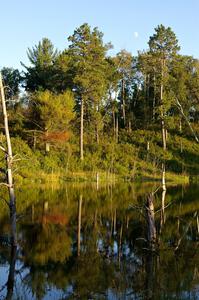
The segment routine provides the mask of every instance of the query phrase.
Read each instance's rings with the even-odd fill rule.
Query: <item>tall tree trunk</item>
[[[113,118],[113,127],[114,137],[115,139],[116,131],[116,124],[115,113],[114,108],[112,112]]]
[[[160,95],[160,105],[161,121],[162,139],[162,144],[164,152],[166,151],[167,147],[167,140],[166,136],[167,134],[165,126],[164,106],[163,91],[164,87],[163,83],[164,75],[164,70],[165,62],[163,58],[161,61],[161,78]],[[162,164],[162,187],[163,191],[166,191],[166,179],[165,162],[165,157],[164,160]]]
[[[97,103],[95,107],[96,117],[96,126],[95,124],[96,130],[96,141],[99,146],[100,140],[99,133],[100,129],[99,131],[100,126],[99,128],[100,123],[100,119],[99,121],[98,116],[100,115],[99,110],[99,103]]]
[[[182,140],[182,119],[180,118],[179,126],[180,136],[180,153],[183,153],[183,149]]]
[[[165,62],[163,58],[161,61],[161,78],[160,95],[160,106],[161,120],[162,136],[163,150],[166,150],[166,131],[165,124],[164,107],[164,103],[163,94],[164,86],[163,82],[164,74],[164,68]]]
[[[50,151],[50,144],[47,140],[45,144],[45,149],[46,153],[49,153]],[[48,140],[48,131],[46,131],[46,137]]]
[[[161,95],[161,104],[160,108],[161,118],[161,122],[162,138],[163,150],[166,151],[166,132],[165,123],[164,116],[163,101],[163,84],[161,83],[160,91]]]
[[[11,237],[13,245],[17,245],[16,223],[16,202],[14,189],[12,171],[12,165],[13,161],[12,148],[11,143],[9,130],[7,113],[5,96],[4,91],[4,89],[2,81],[1,72],[0,75],[0,88],[1,96],[2,108],[4,120],[4,126],[6,139],[7,147],[6,155],[7,171],[7,183],[9,194],[9,200],[10,198],[9,205],[10,213],[11,233]]]
[[[153,122],[155,119],[155,112],[156,98],[156,82],[155,69],[154,71],[154,84],[153,99],[152,116]]]
[[[115,134],[116,139],[116,143],[118,143],[118,139],[119,129],[118,118],[118,114],[116,114],[116,136]]]
[[[125,100],[125,82],[123,78],[122,81],[122,112],[123,118],[124,128],[126,124],[126,112],[125,105],[126,107]]]
[[[162,165],[162,187],[163,191],[166,191],[166,173],[165,166],[165,162],[163,162]]]
[[[98,124],[96,124],[96,141],[99,146],[100,139],[99,138],[99,131]]]
[[[114,139],[116,139],[116,119],[115,108],[112,104],[112,110],[113,124],[113,131]]]
[[[82,97],[81,102],[81,118],[80,133],[80,159],[82,160],[84,159],[83,146],[83,142],[84,126],[84,101]]]

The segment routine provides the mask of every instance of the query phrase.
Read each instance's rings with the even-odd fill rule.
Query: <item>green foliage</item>
[[[45,38],[32,48],[27,50],[30,66],[25,66],[24,78],[25,96],[21,97],[19,93],[20,75],[18,71],[6,68],[2,69],[5,84],[9,85],[18,99],[17,103],[8,104],[10,130],[13,141],[14,151],[20,154],[22,161],[17,163],[19,176],[28,177],[35,173],[62,174],[67,177],[70,172],[88,172],[92,174],[99,172],[114,174],[133,179],[154,174],[160,174],[161,164],[165,160],[167,171],[178,173],[198,174],[199,170],[198,157],[198,144],[193,141],[188,124],[192,126],[196,136],[199,131],[198,123],[199,113],[199,61],[190,56],[180,55],[178,41],[172,29],[160,25],[155,28],[155,32],[149,39],[149,50],[138,53],[137,58],[133,56],[123,48],[114,58],[106,55],[112,45],[103,43],[103,33],[85,23],[76,29],[69,39],[69,46],[61,52],[57,51],[49,39]],[[79,160],[79,142],[81,121],[80,116],[83,123],[84,160]],[[167,135],[167,151],[163,151],[162,146],[161,126],[163,121]],[[4,159],[2,154],[1,168],[4,169]],[[3,134],[1,138],[4,145]],[[11,97],[6,93],[7,98]]]
[[[75,115],[74,110],[74,98],[72,92],[67,91],[62,94],[57,95],[47,90],[43,92],[37,92],[33,95],[31,99],[32,105],[32,112],[33,116],[37,115],[39,126],[45,131],[60,131],[67,130],[71,121],[73,120]]]
[[[166,59],[170,58],[177,53],[180,49],[177,38],[176,38],[175,34],[170,27],[167,28],[161,24],[155,28],[155,33],[154,35],[150,37],[149,41],[148,45],[149,44],[150,51],[154,54],[159,56],[162,58]]]
[[[21,74],[20,73],[18,69],[8,68],[4,67],[1,71],[2,76],[4,85],[5,87],[5,95],[7,99],[10,99],[17,98],[19,94],[20,88],[20,84],[22,80]]]
[[[27,55],[31,64],[31,66],[30,67],[26,66],[23,64],[22,65],[26,70],[24,73],[24,86],[27,91],[32,92],[39,90],[43,90],[48,89],[53,90],[53,64],[58,54],[57,50],[55,50],[53,45],[49,39],[45,38],[43,38],[40,42],[31,49],[29,48],[27,52]]]

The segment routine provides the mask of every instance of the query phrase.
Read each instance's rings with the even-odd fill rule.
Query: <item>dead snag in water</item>
[[[11,142],[9,129],[7,112],[5,95],[4,90],[4,85],[3,87],[1,72],[0,74],[0,91],[2,110],[3,114],[4,124],[5,135],[6,139],[7,149],[5,149],[5,154],[7,169],[7,185],[9,193],[9,201],[10,217],[11,231],[11,235],[13,246],[17,246],[16,221],[16,201],[14,189],[13,178],[13,174],[12,169],[13,159]]]
[[[154,250],[155,249],[156,239],[156,228],[155,224],[154,207],[154,195],[155,194],[151,193],[147,196],[146,205],[146,211],[147,229],[147,239],[150,246],[150,249]]]

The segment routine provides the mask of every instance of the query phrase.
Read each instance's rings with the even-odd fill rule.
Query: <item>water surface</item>
[[[121,183],[121,184],[100,186],[83,184],[68,184],[64,186],[53,186],[29,187],[17,190],[17,203],[18,221],[17,226],[19,243],[16,256],[12,255],[9,243],[9,216],[7,207],[1,201],[0,210],[0,235],[1,239],[0,252],[0,299],[63,299],[199,299],[199,225],[197,217],[199,210],[199,186],[181,186],[171,187],[167,189],[165,200],[163,201],[161,188],[155,195],[155,221],[157,236],[156,250],[152,252],[147,241],[146,199],[148,194],[157,189],[158,184],[144,184],[140,185]],[[12,291],[6,283],[14,265],[14,287]]]

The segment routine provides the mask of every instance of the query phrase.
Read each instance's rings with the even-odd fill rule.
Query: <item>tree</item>
[[[45,91],[39,91],[33,94],[31,98],[29,119],[31,123],[31,129],[40,130],[44,134],[43,138],[47,143],[48,146],[51,139],[57,139],[60,137],[61,141],[63,137],[68,138],[68,134],[70,122],[74,119],[75,114],[74,113],[74,97],[72,92],[67,91],[62,94],[55,94],[47,90]]]
[[[127,122],[127,112],[129,111],[130,107],[130,102],[132,85],[133,67],[133,58],[131,54],[124,49],[117,54],[117,55],[115,59],[119,76],[120,76],[119,85],[119,96],[121,112],[122,112],[123,127],[125,127]]]
[[[53,68],[53,90],[58,93],[62,93],[67,90],[70,89],[72,90],[73,86],[73,77],[74,79],[73,65],[72,58],[68,52],[68,50],[67,49],[58,55],[54,61]]]
[[[5,95],[6,99],[10,99],[16,97],[18,97],[20,90],[20,84],[22,79],[20,73],[18,69],[16,69],[4,67],[1,71],[2,77],[3,83],[4,81],[5,91]]]
[[[1,71],[4,88],[5,97],[7,100],[7,109],[9,116],[10,129],[10,133],[12,134],[17,132],[19,134],[22,129],[23,123],[23,121],[20,115],[23,109],[23,98],[21,94],[20,88],[22,80],[21,74],[20,73],[18,69],[16,69],[4,67]],[[4,118],[0,117],[0,121],[3,125],[3,119]]]
[[[58,51],[54,47],[51,41],[47,38],[43,38],[37,45],[35,45],[32,49],[28,48],[27,55],[30,62],[32,66],[25,66],[22,62],[22,66],[27,70],[24,73],[24,86],[26,91],[33,92],[39,90],[44,90],[48,89],[50,90],[54,90],[53,81],[53,64],[58,55]]]
[[[171,96],[170,92],[168,88],[168,80],[169,74],[168,69],[168,65],[175,57],[180,48],[178,45],[178,41],[174,33],[170,27],[166,28],[162,25],[159,25],[155,30],[155,34],[149,38],[149,50],[152,56],[157,63],[156,70],[158,71],[159,85],[159,111],[161,123],[162,139],[163,150],[166,151],[167,146],[166,144],[167,136],[167,132],[165,124],[165,120],[167,113],[171,106]],[[165,181],[165,162],[163,162],[162,167],[162,180],[163,190],[167,189],[166,188]]]
[[[71,71],[74,75],[73,81],[78,103],[80,107],[80,157],[83,161],[84,129],[84,119],[85,111],[89,116],[93,112],[98,114],[100,106],[102,99],[106,92],[107,87],[106,74],[106,68],[107,66],[105,58],[106,53],[110,45],[104,45],[102,40],[103,34],[95,27],[92,31],[89,25],[85,23],[74,31],[74,34],[67,39],[72,43],[69,46],[68,55],[70,55],[72,59],[72,64]],[[96,133],[97,138],[98,136],[98,125],[95,121]]]
[[[168,78],[168,64],[175,56],[180,49],[178,45],[178,41],[174,33],[170,27],[166,28],[162,25],[159,25],[155,30],[155,34],[149,38],[149,50],[153,57],[157,63],[156,71],[158,69],[159,81],[159,92],[160,98],[159,102],[160,114],[162,133],[162,137],[163,149],[166,150],[166,138],[165,117],[168,109],[169,109],[168,105],[168,100],[166,93],[166,86]]]
[[[14,249],[17,245],[17,241],[16,222],[16,200],[14,187],[13,178],[13,170],[12,172],[13,159],[12,148],[10,136],[8,121],[8,118],[6,106],[6,101],[4,91],[4,85],[3,87],[1,72],[0,74],[0,91],[2,110],[3,115],[4,119],[4,126],[6,142],[6,149],[4,149],[1,145],[0,149],[4,151],[5,153],[6,163],[7,171],[6,169],[7,175],[7,183],[3,183],[8,187],[9,197],[10,221],[11,227],[11,242]]]

